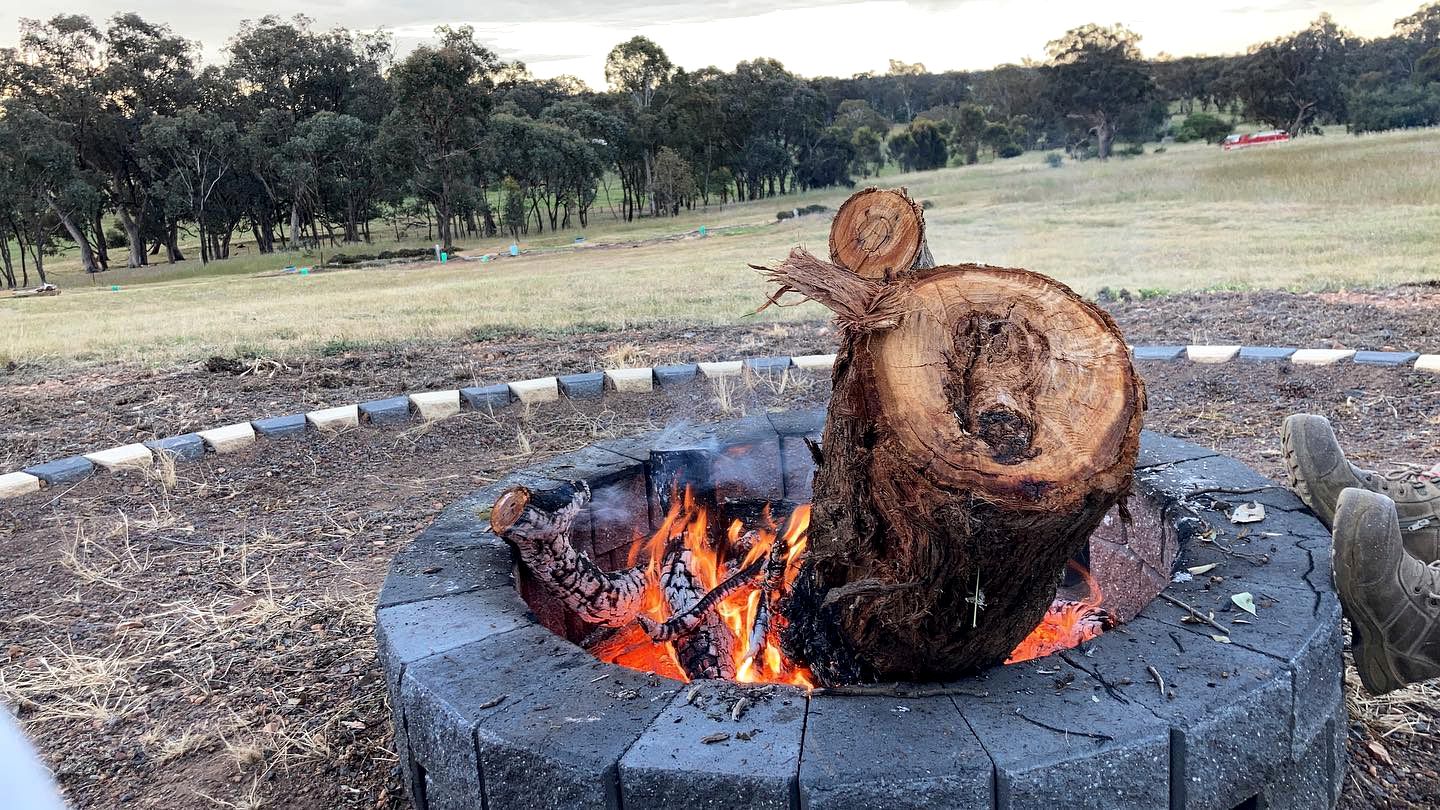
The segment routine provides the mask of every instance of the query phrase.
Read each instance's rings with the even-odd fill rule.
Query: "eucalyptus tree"
[[[1159,106],[1155,83],[1139,52],[1140,35],[1120,25],[1108,27],[1090,24],[1073,30],[1046,45],[1051,61],[1048,72],[1054,106],[1068,119],[1078,124],[1083,133],[1094,136],[1097,155],[1103,160],[1110,156],[1114,140],[1121,135],[1141,137],[1164,116],[1163,105]]]

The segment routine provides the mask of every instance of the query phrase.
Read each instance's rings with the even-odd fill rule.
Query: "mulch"
[[[520,465],[606,437],[823,401],[828,385],[821,381],[737,389],[722,400],[704,383],[678,394],[508,409],[494,416],[470,413],[426,427],[358,430],[138,473],[103,476],[0,506],[0,566],[6,609],[0,617],[0,695],[15,706],[75,806],[406,807],[399,787],[373,638],[373,599],[389,559],[446,504]],[[828,324],[673,326],[579,334],[476,333],[463,340],[337,351],[298,358],[201,358],[181,368],[28,365],[0,372],[0,469],[8,470],[60,455],[268,415],[421,390],[602,368],[624,358],[647,364],[831,351],[835,338]],[[1376,467],[1440,459],[1440,376],[1387,368],[1144,364],[1151,402],[1146,426],[1233,454],[1271,477],[1282,477],[1278,429],[1284,414],[1304,410],[1329,416],[1355,461]],[[1357,294],[1223,293],[1107,303],[1132,343],[1237,343],[1440,350],[1440,291],[1419,287]],[[1344,807],[1428,807],[1440,800],[1433,729],[1440,728],[1440,691],[1418,686],[1392,701],[1365,700],[1352,673],[1346,679],[1353,716]]]

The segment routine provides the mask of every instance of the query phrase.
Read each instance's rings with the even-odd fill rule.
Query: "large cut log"
[[[768,275],[783,291],[796,291],[834,310],[841,330],[805,561],[783,610],[788,623],[780,639],[787,656],[810,667],[822,686],[867,680],[923,680],[945,678],[997,664],[1034,628],[1052,602],[1065,564],[1131,484],[1146,396],[1123,339],[1110,317],[1056,281],[1029,271],[971,265],[936,267],[904,266],[905,255],[926,256],[922,226],[912,232],[920,245],[890,246],[885,273],[855,272],[798,250]],[[837,216],[836,229],[853,230],[853,220]],[[850,238],[832,233],[832,247]]]

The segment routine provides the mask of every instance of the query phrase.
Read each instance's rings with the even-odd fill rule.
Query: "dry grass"
[[[567,246],[570,232],[534,241],[534,254],[492,263],[428,264],[294,276],[254,276],[293,260],[289,257],[250,257],[212,265],[212,269],[118,271],[105,279],[123,286],[119,292],[72,283],[61,297],[0,303],[0,361],[58,357],[81,360],[137,359],[159,364],[214,353],[260,356],[277,363],[336,341],[353,343],[451,337],[471,329],[582,330],[657,322],[734,323],[762,301],[763,285],[746,263],[779,259],[795,243],[824,246],[829,218],[819,215],[772,225],[775,209],[812,201],[837,206],[846,192],[834,190],[625,225],[596,220],[584,247]],[[1416,170],[1440,160],[1440,130],[1353,137],[1332,134],[1270,149],[1224,154],[1211,147],[1173,147],[1164,154],[1049,169],[1037,155],[977,167],[884,178],[936,203],[927,216],[932,247],[939,258],[1035,268],[1091,294],[1103,286],[1156,290],[1265,287],[1308,289],[1387,284],[1433,277],[1434,234],[1440,230],[1440,173]],[[703,223],[743,225],[708,237],[607,249],[602,244],[682,232]],[[824,317],[820,308],[809,305],[756,315],[767,322]],[[500,243],[479,243],[470,249],[499,249]]]

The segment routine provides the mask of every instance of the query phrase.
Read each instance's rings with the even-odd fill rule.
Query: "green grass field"
[[[747,264],[777,261],[796,243],[823,254],[830,218],[820,215],[775,224],[775,211],[815,202],[836,208],[848,192],[837,189],[623,224],[598,211],[590,228],[521,241],[529,255],[492,263],[460,262],[324,272],[306,277],[276,274],[285,264],[313,264],[319,257],[285,254],[112,271],[90,280],[60,258],[52,275],[65,294],[51,298],[0,301],[0,362],[57,359],[84,361],[133,360],[161,365],[212,354],[248,353],[277,357],[312,351],[334,341],[369,342],[448,337],[487,327],[567,329],[663,322],[735,323],[763,300],[764,286]],[[1307,290],[1390,284],[1440,278],[1440,129],[1351,138],[1338,133],[1285,145],[1225,154],[1214,146],[1171,146],[1164,154],[1048,168],[1039,154],[972,167],[883,177],[883,185],[905,185],[915,197],[935,203],[927,215],[929,241],[937,260],[1025,267],[1047,273],[1090,295],[1105,286],[1151,291],[1266,288]],[[631,246],[603,246],[687,232],[702,224],[720,230],[706,237]],[[824,317],[817,305],[766,311],[765,320]],[[510,240],[462,240],[468,254],[502,251]],[[372,252],[394,245],[340,247],[339,251]]]

